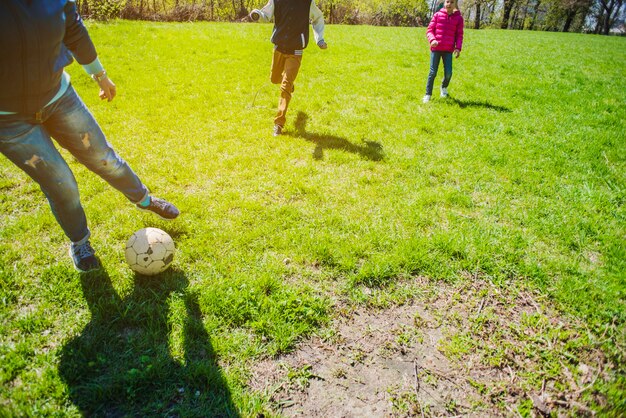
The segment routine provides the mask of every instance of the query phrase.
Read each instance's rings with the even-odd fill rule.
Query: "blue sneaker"
[[[73,262],[75,269],[81,272],[86,272],[99,269],[101,268],[101,264],[99,260],[95,255],[95,251],[90,244],[88,240],[82,244],[71,243],[69,253]]]
[[[140,204],[135,205],[141,210],[154,213],[155,214],[163,219],[168,220],[172,220],[176,218],[180,213],[178,209],[172,204],[162,199],[150,196],[150,202],[147,206],[143,206]]]

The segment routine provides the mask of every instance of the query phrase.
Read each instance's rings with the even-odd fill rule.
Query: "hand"
[[[107,99],[108,102],[112,101],[116,95],[116,86],[107,76],[98,82],[100,88],[99,97],[103,100]]]
[[[327,49],[328,47],[328,46],[324,40],[320,40],[317,45],[318,45],[320,49]]]
[[[438,41],[434,40],[429,44],[433,47],[435,47],[439,45]]]
[[[458,58],[460,54],[460,50],[456,49],[453,52],[454,56],[457,58]]]
[[[242,22],[247,22],[258,21],[260,17],[259,11],[253,10],[246,16],[241,19]]]

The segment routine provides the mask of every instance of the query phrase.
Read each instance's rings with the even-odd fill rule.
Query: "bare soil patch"
[[[605,377],[612,366],[582,326],[559,316],[539,294],[523,290],[504,290],[484,281],[470,280],[458,285],[433,283],[419,277],[411,286],[419,285],[428,290],[425,295],[402,305],[379,309],[368,307],[350,308],[341,302],[336,305],[336,318],[330,328],[302,343],[292,352],[275,359],[267,359],[254,365],[250,387],[270,398],[277,414],[289,417],[362,417],[447,416],[481,417],[519,416],[519,410],[534,416],[593,416],[592,404],[601,405],[603,401],[593,390],[594,382]]]

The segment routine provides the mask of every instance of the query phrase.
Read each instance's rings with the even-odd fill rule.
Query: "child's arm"
[[[323,14],[320,9],[316,5],[314,0],[311,3],[309,16],[313,30],[316,43],[321,49],[326,49],[327,45],[324,40],[324,32],[325,24]]]
[[[427,31],[427,39],[430,45],[432,46],[436,46],[439,44],[436,40],[435,33],[437,21],[437,15],[435,14],[431,20],[428,26]]]
[[[267,4],[263,8],[259,9],[253,9],[250,13],[249,18],[253,21],[269,22],[272,19],[274,11],[274,0],[269,0]]]
[[[458,58],[462,48],[464,32],[464,23],[463,19],[461,19],[456,31],[455,38],[455,46],[454,55]]]

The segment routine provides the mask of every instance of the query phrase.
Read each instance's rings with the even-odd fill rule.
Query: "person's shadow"
[[[510,113],[512,110],[506,107],[492,104],[488,102],[483,102],[471,100],[464,101],[449,96],[449,102],[453,103],[457,105],[462,109],[469,107],[475,107],[484,108],[501,112]]]
[[[342,150],[361,155],[363,157],[375,161],[383,160],[384,156],[382,145],[378,142],[366,140],[362,140],[363,144],[354,144],[344,138],[336,136],[312,133],[306,131],[306,126],[308,119],[308,115],[303,112],[298,112],[295,123],[296,132],[295,136],[314,143],[316,146],[313,153],[313,157],[318,160],[323,159],[325,149],[331,149]]]
[[[67,342],[62,349],[59,367],[60,375],[68,386],[70,398],[84,416],[111,417],[177,416],[196,417],[240,417],[238,411],[231,399],[230,391],[218,364],[209,336],[204,328],[196,295],[188,287],[188,280],[183,272],[173,270],[154,277],[135,276],[134,291],[127,297],[121,298],[113,287],[108,274],[103,270],[95,273],[81,275],[81,285],[91,313],[91,320],[79,335]]]

